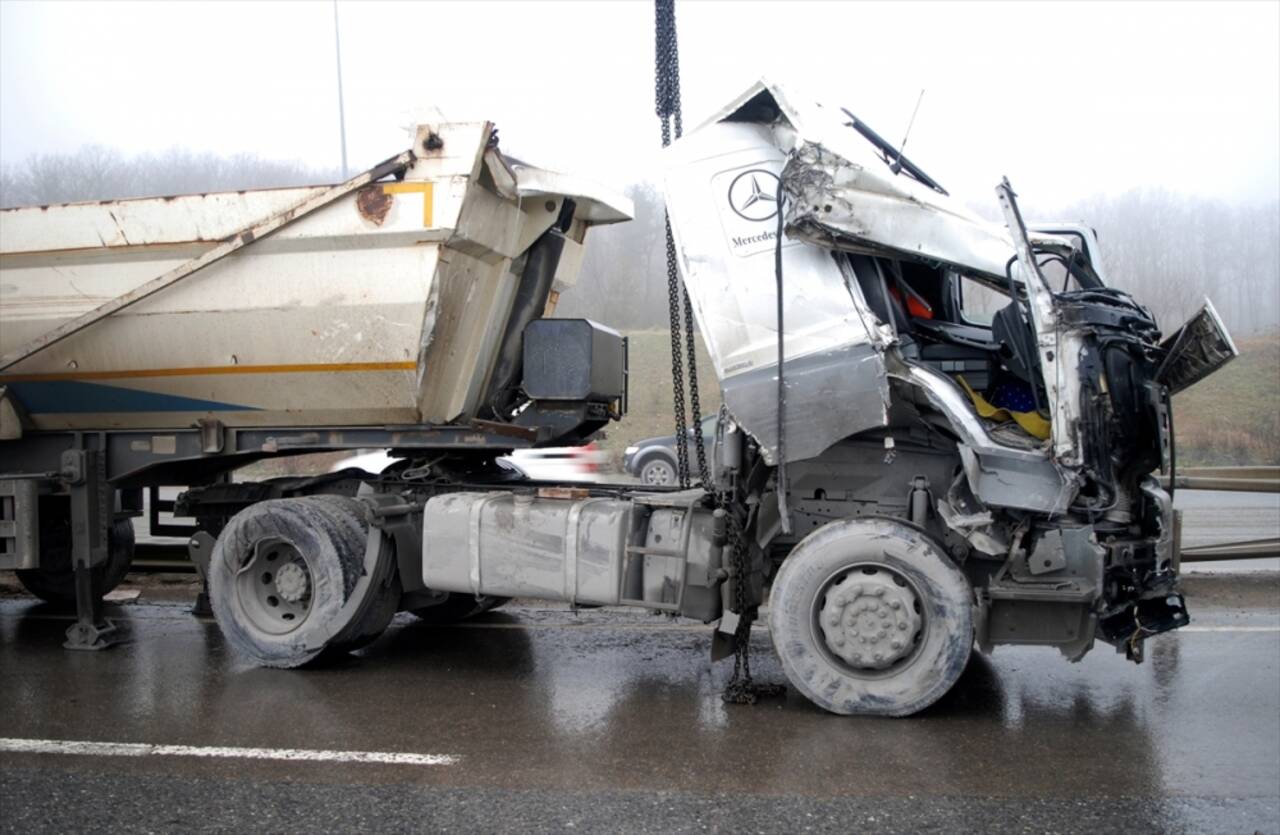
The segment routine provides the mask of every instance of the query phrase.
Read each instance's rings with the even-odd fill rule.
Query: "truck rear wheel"
[[[51,604],[59,606],[74,606],[75,592],[69,502],[63,497],[48,497],[43,499],[39,508],[41,564],[40,568],[17,570],[17,576],[24,587],[33,595]],[[108,528],[108,556],[106,561],[93,569],[96,590],[101,594],[111,591],[122,581],[129,571],[135,549],[135,534],[129,518],[115,519]]]
[[[398,610],[402,588],[393,554],[389,550],[389,544],[385,541],[379,557],[379,571],[385,572],[387,580],[376,589],[371,588],[372,600],[353,624],[343,640],[341,651],[353,651],[371,643],[383,633]],[[359,539],[361,551],[367,543],[368,527],[364,514],[364,507],[360,502],[348,497],[330,495],[316,495],[308,498],[328,505],[334,514],[342,519],[347,529],[347,536]]]
[[[395,611],[401,589],[389,548],[381,549],[366,584],[362,585],[367,529],[358,501],[345,497],[315,496],[259,502],[235,515],[228,523],[215,543],[209,566],[210,602],[223,635],[235,651],[262,666],[299,667],[328,654],[350,651],[371,642],[385,629]]]
[[[809,535],[786,558],[774,582],[770,602],[769,619],[773,640],[788,679],[803,695],[826,710],[840,714],[911,715],[933,704],[952,687],[967,665],[973,641],[973,593],[966,578],[928,534],[896,520],[877,518],[832,522]]]

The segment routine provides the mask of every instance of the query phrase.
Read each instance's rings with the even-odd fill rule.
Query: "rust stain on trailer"
[[[371,185],[358,190],[356,203],[358,212],[365,219],[371,222],[376,226],[381,226],[385,220],[394,202],[393,194],[385,190],[379,185]]]

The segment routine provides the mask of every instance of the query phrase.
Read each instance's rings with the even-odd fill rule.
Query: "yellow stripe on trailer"
[[[433,227],[433,182],[401,182],[384,184],[382,188],[384,194],[389,195],[411,193],[421,193],[423,197],[423,228],[429,228]]]

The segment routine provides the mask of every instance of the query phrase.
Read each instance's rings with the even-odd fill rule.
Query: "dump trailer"
[[[1154,474],[1175,469],[1170,398],[1237,354],[1211,305],[1167,337],[1140,302],[1107,284],[1095,233],[1079,223],[1027,227],[1007,182],[996,189],[1005,224],[985,223],[857,119],[765,79],[665,150],[663,183],[683,287],[725,398],[700,480],[688,489],[530,482],[497,461],[513,448],[584,443],[627,410],[627,340],[595,321],[547,318],[573,281],[589,226],[626,220],[630,205],[594,186],[504,158],[489,124],[420,126],[412,149],[339,186],[18,209],[0,214],[0,497],[0,561],[41,597],[78,605],[67,646],[93,649],[111,642],[100,596],[127,569],[142,491],[185,484],[175,510],[195,525],[189,543],[226,642],[256,664],[289,669],[372,642],[400,609],[438,623],[470,617],[515,596],[589,606],[636,606],[716,625],[716,654],[745,652],[751,619],[762,604],[784,671],[795,690],[832,713],[906,716],[930,706],[957,681],[975,646],[1043,645],[1078,660],[1099,640],[1140,663],[1146,639],[1189,622],[1177,584],[1179,536],[1170,498]],[[267,456],[385,446],[397,460],[387,470],[234,482],[231,470]]]

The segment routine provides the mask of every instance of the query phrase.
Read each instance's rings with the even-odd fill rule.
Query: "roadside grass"
[[[1238,341],[1241,356],[1213,375],[1173,398],[1178,466],[1280,464],[1280,330]],[[596,446],[609,453],[614,466],[619,469],[624,448],[637,440],[674,434],[669,331],[644,330],[629,332],[629,411],[622,421],[611,424],[597,437]],[[241,477],[261,477],[323,471],[348,453],[328,453],[319,455],[258,462]],[[701,337],[696,343],[702,415],[717,413],[721,402],[720,387]]]
[[[1174,397],[1174,424],[1179,467],[1213,465],[1280,465],[1280,330],[1237,341],[1240,356],[1212,375]]]
[[[665,329],[627,332],[629,351],[629,411],[622,421],[612,424],[603,431],[605,438],[596,442],[597,446],[611,454],[616,465],[620,467],[624,448],[637,440],[674,434],[670,333]],[[696,353],[702,416],[718,412],[721,402],[719,383],[700,335],[696,343]],[[687,382],[687,357],[685,370]]]
[[[1241,355],[1222,369],[1174,398],[1174,422],[1179,466],[1235,465],[1280,465],[1280,330],[1245,338],[1237,342]],[[625,420],[606,429],[607,438],[598,445],[619,455],[631,441],[673,433],[669,333],[663,329],[628,333],[630,341],[630,410]],[[697,353],[703,415],[717,411],[721,402],[719,385],[700,338]]]

